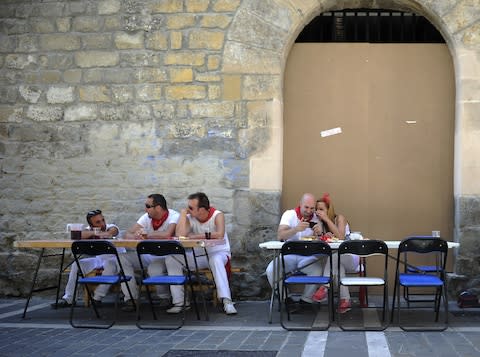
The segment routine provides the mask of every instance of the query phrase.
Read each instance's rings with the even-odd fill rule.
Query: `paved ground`
[[[274,313],[272,325],[267,322],[268,302],[240,302],[236,304],[238,316],[226,316],[213,306],[209,307],[210,321],[197,321],[194,312],[190,310],[184,327],[174,331],[148,331],[138,329],[133,322],[134,314],[122,312],[119,317],[120,321],[109,330],[85,329],[75,329],[70,326],[68,320],[68,310],[55,310],[50,307],[53,298],[45,297],[34,297],[25,320],[21,317],[25,299],[0,299],[0,356],[134,356],[162,356],[170,351],[182,350],[211,351],[276,351],[278,356],[346,356],[350,357],[377,356],[480,356],[480,309],[459,310],[454,303],[450,304],[450,328],[443,332],[403,332],[395,324],[383,332],[343,332],[334,324],[326,332],[292,332],[282,329],[279,324],[278,312]],[[244,356],[253,355],[248,352]]]

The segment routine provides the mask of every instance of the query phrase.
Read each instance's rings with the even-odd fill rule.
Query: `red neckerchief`
[[[169,211],[167,210],[165,214],[159,219],[153,219],[152,217],[152,224],[153,228],[155,231],[159,229],[167,219],[169,215]]]
[[[203,221],[198,220],[200,221],[198,222],[204,223],[208,221],[213,215],[216,210],[214,207],[210,207],[209,212],[207,218]]]
[[[313,212],[311,215],[308,219],[306,219],[302,216],[300,208],[300,206],[297,206],[295,209],[296,215],[297,213],[297,217],[301,222],[303,218],[303,220],[308,222],[309,221],[313,218]]]

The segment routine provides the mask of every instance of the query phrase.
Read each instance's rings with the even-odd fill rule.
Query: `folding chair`
[[[73,302],[70,311],[70,323],[73,327],[90,328],[95,328],[108,329],[114,324],[118,316],[118,304],[120,297],[120,284],[128,282],[132,277],[126,276],[120,261],[118,253],[115,247],[111,242],[103,240],[81,240],[73,242],[71,248],[75,262],[78,267],[78,272],[73,295]],[[96,318],[102,320],[98,310],[99,306],[96,305],[89,284],[99,284],[118,285],[115,301],[114,310],[114,318],[110,323],[104,324],[82,324],[74,322],[74,310],[77,309],[76,304],[77,288],[79,284],[84,286],[88,293],[88,298],[95,313]],[[117,275],[109,275],[87,276],[88,272],[82,271],[80,262],[81,256],[87,255],[91,256],[106,255],[104,254],[114,255],[116,260],[119,271]],[[133,298],[127,283],[126,284],[130,298],[133,302]]]
[[[372,277],[364,275],[362,276],[346,276],[342,277],[338,274],[337,292],[340,297],[340,287],[345,286],[349,287],[354,286],[362,287],[383,286],[382,321],[379,326],[370,326],[370,320],[367,327],[364,323],[362,327],[349,325],[348,327],[344,324],[342,314],[337,314],[337,323],[342,330],[351,331],[380,331],[385,330],[388,325],[388,248],[385,242],[377,240],[349,240],[341,243],[338,249],[338,271],[340,271],[341,257],[345,254],[352,254],[360,256],[364,260],[371,257],[380,255],[383,256],[383,277]],[[369,308],[377,308],[374,306],[366,306],[360,305],[361,310]]]
[[[448,250],[447,242],[439,238],[411,237],[403,240],[400,244],[398,250],[396,269],[394,293],[394,297],[392,305],[391,320],[393,320],[393,314],[395,310],[395,293],[397,302],[397,318],[399,326],[406,331],[444,331],[448,326],[448,306],[445,269]],[[401,307],[400,302],[400,287],[409,288],[431,288],[435,289],[435,296],[433,300],[435,319],[434,318],[435,325],[413,324],[409,326],[403,325],[400,316]],[[437,264],[435,274],[419,270],[413,273],[408,272],[404,273],[400,273],[400,264],[402,264],[401,258],[404,253],[408,255],[420,254],[433,255]],[[444,302],[444,323],[438,327],[440,308],[442,297]],[[413,319],[416,321],[424,321],[425,317],[418,315],[423,311],[417,310]]]
[[[405,263],[404,266],[404,273],[414,273],[419,272],[432,273],[436,273],[437,269],[437,265],[412,265],[408,263],[408,258],[405,252],[403,258]],[[404,299],[407,303],[408,307],[410,307],[410,303],[414,303],[431,302],[435,299],[420,298],[419,296],[424,296],[428,294],[413,292],[406,286],[403,290],[403,295]],[[437,238],[439,237],[425,236],[412,236],[408,238]],[[414,297],[417,296],[417,298]]]
[[[141,295],[142,286],[146,286],[146,291],[152,314],[154,320],[157,320],[157,315],[154,306],[149,287],[157,285],[185,285],[189,284],[192,293],[192,297],[198,320],[200,318],[193,289],[191,275],[186,256],[185,249],[178,241],[156,241],[150,240],[139,242],[137,246],[137,253],[141,268],[142,274],[139,290]],[[148,276],[146,268],[141,257],[146,254],[157,256],[177,255],[178,259],[182,259],[185,267],[183,275],[174,275]],[[186,310],[187,293],[185,291],[182,316],[180,323],[175,325],[145,324],[140,323],[141,318],[140,299],[137,305],[137,319],[136,326],[142,329],[178,329],[183,326],[185,320]]]
[[[281,326],[287,330],[316,331],[328,329],[333,319],[333,289],[328,289],[328,323],[324,327],[317,325],[319,304],[314,303],[310,304],[315,314],[309,314],[308,317],[314,319],[309,326],[304,325],[302,326],[293,323],[288,325],[284,323],[282,305],[285,304],[285,308],[287,315],[288,321],[291,321],[290,300],[288,297],[288,287],[291,285],[307,285],[311,284],[316,285],[326,285],[332,283],[332,254],[330,246],[326,243],[321,241],[306,242],[302,241],[291,241],[286,243],[282,246],[281,253],[281,259],[283,271],[283,287],[280,298],[280,318]],[[330,265],[330,276],[315,276],[302,274],[302,270],[311,264],[316,264],[321,257],[327,257]],[[305,266],[299,267],[296,271],[288,272],[285,269],[285,257],[292,254],[303,256],[311,256],[315,259],[310,263]]]

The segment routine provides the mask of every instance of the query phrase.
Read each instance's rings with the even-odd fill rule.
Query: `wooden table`
[[[269,323],[272,323],[273,305],[276,297],[280,298],[280,293],[278,285],[278,281],[280,276],[280,268],[279,259],[280,252],[284,242],[276,240],[277,241],[269,241],[260,243],[259,246],[262,249],[273,251],[273,276],[274,286],[271,293],[269,309]],[[402,241],[384,241],[389,249],[397,249]],[[337,250],[342,242],[343,241],[335,241],[333,242],[329,242],[330,247],[335,250]],[[456,242],[451,242],[447,242],[449,248],[457,248],[461,245]],[[395,259],[397,258],[390,255],[391,258]]]
[[[23,313],[22,318],[25,318],[28,307],[33,293],[48,290],[56,289],[56,297],[55,304],[58,303],[61,285],[62,273],[74,262],[72,261],[65,265],[65,250],[71,248],[72,240],[68,239],[60,239],[58,240],[30,240],[14,241],[14,248],[35,249],[41,249],[37,262],[32,282]],[[34,288],[37,282],[38,273],[43,259],[50,257],[60,257],[60,263],[58,271],[57,284],[50,286],[38,288]],[[186,248],[207,248],[207,247],[225,243],[224,239],[214,239],[210,240],[200,239],[181,239],[173,238],[178,241]],[[110,241],[117,247],[119,247],[135,249],[140,240],[111,239]],[[47,253],[46,250],[50,250],[52,249],[61,249],[61,253]]]

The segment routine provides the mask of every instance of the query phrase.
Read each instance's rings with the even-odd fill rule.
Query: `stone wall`
[[[264,298],[268,290],[265,278],[261,277],[268,259],[258,248],[258,242],[274,238],[280,215],[282,160],[282,92],[283,70],[290,48],[299,32],[316,14],[333,9],[371,7],[414,11],[427,17],[444,34],[455,62],[457,82],[457,120],[455,191],[457,206],[456,239],[462,242],[456,269],[461,273],[478,274],[478,245],[476,241],[479,184],[478,137],[480,59],[480,5],[472,0],[387,0],[381,1],[281,0],[117,0],[41,1],[3,0],[0,4],[0,176],[1,183],[0,252],[0,292],[7,295],[25,294],[36,253],[13,249],[14,240],[63,237],[65,222],[84,222],[85,211],[102,208],[108,221],[117,223],[123,231],[142,214],[145,196],[154,192],[164,193],[171,208],[180,209],[189,193],[202,189],[209,195],[214,206],[225,212],[233,253],[233,264],[246,270],[233,280],[234,295],[240,298]],[[51,279],[53,271],[45,270],[41,279]]]

